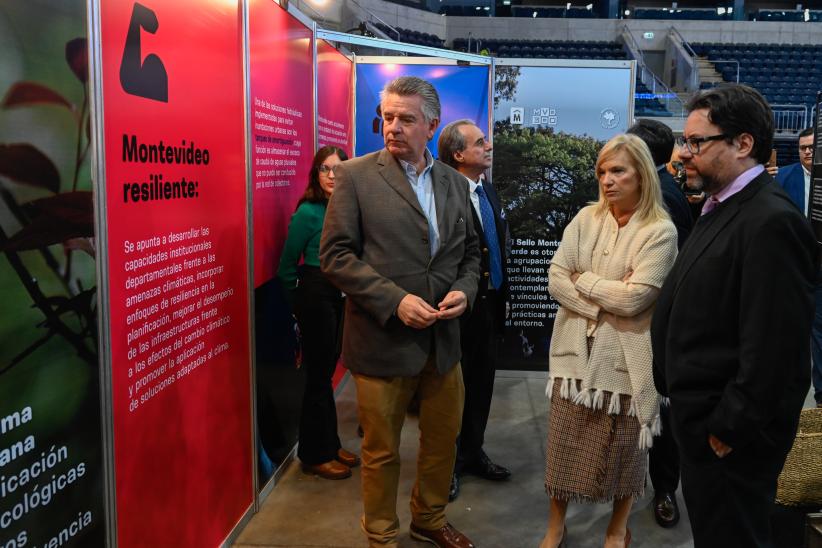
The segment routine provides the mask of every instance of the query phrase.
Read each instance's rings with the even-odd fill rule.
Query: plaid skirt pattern
[[[644,495],[647,461],[647,450],[640,450],[638,443],[640,428],[637,418],[626,414],[630,404],[630,396],[619,396],[621,413],[617,415],[606,414],[612,395],[606,392],[603,409],[591,409],[560,397],[560,384],[564,380],[557,378],[554,382],[550,407],[546,460],[545,488],[548,495],[553,498],[578,502],[606,502],[629,497],[640,498]]]

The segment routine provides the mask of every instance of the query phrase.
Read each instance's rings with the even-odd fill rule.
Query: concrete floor
[[[497,377],[485,448],[492,460],[510,468],[513,476],[509,482],[496,483],[469,476],[464,476],[460,497],[448,507],[448,521],[469,536],[479,548],[537,548],[545,530],[548,502],[543,487],[548,403],[544,395],[546,373],[499,371]],[[359,527],[361,510],[359,469],[355,468],[352,478],[340,481],[323,480],[303,473],[295,461],[285,472],[274,489],[236,541],[235,547],[345,548],[366,546],[365,538]],[[649,479],[646,495],[634,505],[629,524],[633,536],[632,547],[654,547],[677,548],[693,546],[687,514],[679,492],[682,519],[675,528],[667,530],[656,525],[650,507],[653,495]],[[401,452],[403,462],[398,501],[398,513],[401,524],[400,546],[406,548],[432,546],[412,540],[406,531],[410,522],[409,499],[416,472],[417,420],[408,416],[403,432]],[[572,505],[568,512],[568,545],[574,548],[602,547],[610,509],[607,505]],[[339,431],[343,446],[359,453],[360,441],[356,434],[357,425],[354,382],[347,382],[338,396]]]

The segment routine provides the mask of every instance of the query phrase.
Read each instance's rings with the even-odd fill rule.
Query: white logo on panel
[[[619,115],[614,109],[608,108],[601,111],[601,124],[603,128],[608,129],[613,129],[618,125],[619,121]]]
[[[537,108],[534,108],[532,112],[532,125],[540,125],[555,126],[558,119],[556,109],[549,107],[541,107]]]
[[[522,125],[524,116],[524,108],[518,107],[511,107],[510,112],[510,123],[513,125]]]

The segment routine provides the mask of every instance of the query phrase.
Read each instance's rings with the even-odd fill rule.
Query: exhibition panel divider
[[[183,0],[145,5],[128,0],[91,2],[94,91],[92,102],[98,218],[97,254],[101,275],[101,334],[107,411],[111,414],[105,437],[114,450],[108,485],[113,529],[109,544],[123,546],[212,546],[221,544],[254,505],[249,331],[248,236],[240,4],[216,0]]]
[[[632,122],[635,79],[635,61],[594,61],[572,60],[496,59],[494,80],[494,150],[493,181],[503,203],[511,232],[512,244],[507,273],[510,286],[510,304],[498,369],[546,370],[553,321],[558,305],[548,293],[548,267],[566,226],[581,208],[598,197],[598,185],[594,171],[597,155],[604,142],[627,129]]]
[[[325,40],[317,40],[317,65],[318,147],[329,145],[337,146],[346,152],[349,157],[353,156],[354,70],[354,61],[339,51]]]
[[[264,497],[273,486],[276,471],[287,462],[296,442],[305,375],[300,366],[298,332],[286,291],[277,276],[278,269],[291,217],[306,187],[316,144],[315,67],[314,23],[295,9],[286,10],[272,0],[249,0],[247,18],[248,132],[247,137],[250,149],[250,197],[253,213],[254,315],[254,356],[256,407],[256,443],[258,454],[255,470]]]
[[[343,150],[349,158],[353,157],[354,145],[354,64],[353,59],[339,51],[331,44],[325,40],[315,40],[316,46],[315,68],[316,78],[317,120],[317,149],[326,146],[334,146]],[[340,361],[335,370],[332,383],[335,389],[340,389],[346,370]]]

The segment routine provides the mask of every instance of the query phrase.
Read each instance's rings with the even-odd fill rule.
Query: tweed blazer
[[[467,185],[463,176],[445,164],[435,161],[431,171],[440,241],[439,249],[431,256],[428,223],[418,200],[399,163],[387,150],[383,150],[344,162],[335,172],[337,182],[327,210],[320,246],[320,265],[327,278],[348,296],[343,337],[343,361],[352,372],[374,376],[413,376],[419,374],[432,354],[441,373],[447,372],[461,359],[459,318],[438,321],[428,328],[416,329],[404,325],[395,314],[399,303],[409,293],[422,298],[434,308],[449,291],[456,290],[464,292],[471,307],[477,291],[480,255],[478,237],[471,221],[471,205]]]

